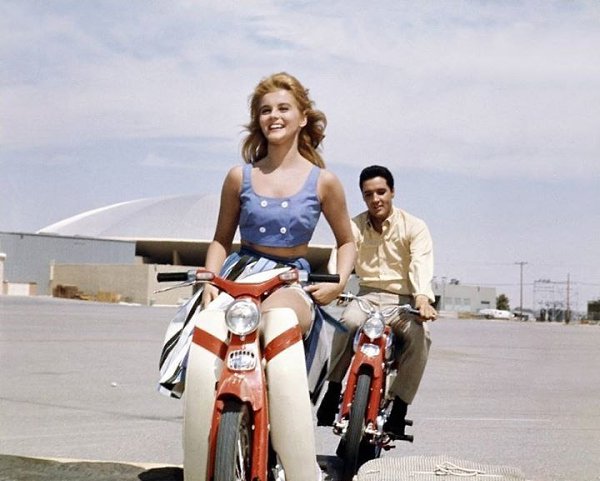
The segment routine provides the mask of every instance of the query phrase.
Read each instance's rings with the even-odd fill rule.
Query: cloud
[[[88,2],[23,0],[18,2],[0,2],[0,119],[1,165],[0,222],[9,229],[35,229],[80,210],[141,197],[219,190],[226,169],[239,161],[239,144],[247,117],[247,97],[262,76],[285,69],[302,80],[329,121],[324,153],[327,163],[347,185],[348,204],[354,214],[364,206],[355,189],[358,172],[366,163],[385,163],[401,178],[400,205],[426,219],[435,234],[439,274],[480,282],[484,275],[474,270],[471,263],[505,262],[509,280],[516,279],[514,260],[528,260],[526,276],[555,275],[541,261],[547,259],[578,281],[597,282],[597,230],[594,226],[600,147],[600,3],[585,1],[386,1],[366,3],[358,0],[298,1],[246,0],[149,2],[144,0]],[[501,283],[501,272],[487,269],[485,279]],[[567,270],[576,252],[577,262],[590,267]],[[501,235],[494,234],[493,226],[502,226]]]
[[[504,175],[551,178],[557,175],[580,176],[598,176],[600,172],[596,159],[599,152],[599,143],[594,132],[600,119],[600,80],[598,8],[591,4],[581,11],[567,12],[559,8],[542,8],[539,12],[527,8],[493,9],[488,5],[477,13],[440,11],[436,18],[421,9],[402,10],[403,21],[388,12],[388,20],[366,22],[337,43],[351,46],[355,52],[355,72],[346,65],[324,96],[344,99],[335,105],[334,115],[340,114],[331,124],[329,147],[334,156],[351,163],[360,161],[353,153],[353,144],[337,140],[343,136],[354,139],[364,138],[383,156],[409,166],[456,171],[489,177]],[[400,25],[395,32],[389,24]],[[351,28],[360,23],[350,21]]]
[[[367,7],[361,2],[301,2],[283,3],[260,1],[241,4],[233,2],[156,2],[51,3],[27,2],[3,5],[4,23],[17,33],[13,38],[4,33],[2,54],[8,61],[2,75],[2,116],[12,120],[2,125],[2,141],[12,148],[79,143],[101,138],[229,137],[233,141],[223,149],[237,148],[242,125],[247,120],[247,97],[258,79],[273,71],[288,70],[304,81],[330,120],[325,155],[332,163],[362,164],[366,155],[421,169],[461,172],[484,177],[509,176],[539,178],[600,176],[599,145],[596,132],[600,119],[600,6],[590,2],[418,2],[387,2]]]
[[[144,148],[145,154],[136,164],[147,168],[169,169],[169,171],[179,170],[199,172],[217,172],[224,176],[226,171],[237,161],[237,149],[231,143],[230,139],[224,138],[169,138],[165,139],[148,139]],[[230,152],[228,156],[222,152]]]

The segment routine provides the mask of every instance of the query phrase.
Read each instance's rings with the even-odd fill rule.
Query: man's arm
[[[433,244],[429,230],[424,222],[420,221],[415,227],[414,234],[410,243],[410,250],[411,258],[409,270],[409,276],[410,282],[414,290],[413,295],[415,299],[415,307],[420,310],[421,318],[434,320],[437,316],[437,312],[431,304],[436,300],[432,289],[433,269],[434,264],[433,249]]]

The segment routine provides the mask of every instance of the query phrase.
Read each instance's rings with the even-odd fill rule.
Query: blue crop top
[[[252,243],[256,245],[272,247],[291,247],[309,243],[321,213],[321,207],[317,192],[317,183],[321,169],[316,166],[311,170],[307,179],[301,190],[293,196],[276,198],[257,195],[254,191],[251,184],[252,164],[244,164],[243,169],[243,177],[240,198],[240,215],[239,226],[241,239]]]

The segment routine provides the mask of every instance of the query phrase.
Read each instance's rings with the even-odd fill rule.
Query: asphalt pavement
[[[0,480],[63,480],[88,479],[124,481],[128,479],[166,481],[181,479],[182,450],[181,445],[182,402],[159,395],[156,390],[158,357],[167,323],[174,313],[175,307],[120,305],[37,297],[0,297]],[[528,481],[599,481],[600,477],[600,325],[588,325],[446,318],[431,324],[433,346],[421,388],[409,413],[415,424],[409,431],[416,437],[413,444],[404,443],[384,455],[391,463],[405,459],[445,457],[472,463],[507,466],[521,471]],[[337,439],[328,428],[318,427],[317,450],[321,463],[333,462]]]

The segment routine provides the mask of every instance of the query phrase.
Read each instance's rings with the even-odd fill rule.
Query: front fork
[[[266,481],[269,464],[269,423],[268,392],[264,366],[274,357],[289,347],[302,340],[302,334],[299,327],[296,325],[286,330],[273,339],[261,350],[258,331],[242,336],[230,334],[229,345],[224,345],[217,349],[213,347],[213,352],[218,351],[224,363],[223,369],[216,387],[215,404],[209,438],[208,479],[214,477],[214,462],[216,451],[218,428],[226,400],[237,399],[242,403],[248,404],[252,419],[252,455],[250,479],[260,481]]]
[[[365,432],[371,443],[376,443],[381,438],[385,421],[389,400],[386,400],[382,410],[382,400],[385,396],[386,382],[386,368],[385,351],[387,336],[382,336],[372,342],[362,331],[358,340],[357,348],[352,360],[345,389],[342,398],[341,408],[334,426],[334,433],[345,436],[357,381],[359,374],[367,369],[371,374],[371,383],[367,408],[365,415]],[[376,355],[366,354],[374,350],[362,349],[364,345],[375,346],[377,351]]]
[[[263,366],[257,331],[245,336],[231,335],[223,358],[224,366],[216,387],[215,404],[209,438],[208,479],[212,479],[214,475],[214,464],[215,460],[218,429],[226,400],[235,399],[248,405],[251,414],[252,430],[252,455],[250,479],[267,480],[269,423],[268,404],[265,374]]]

